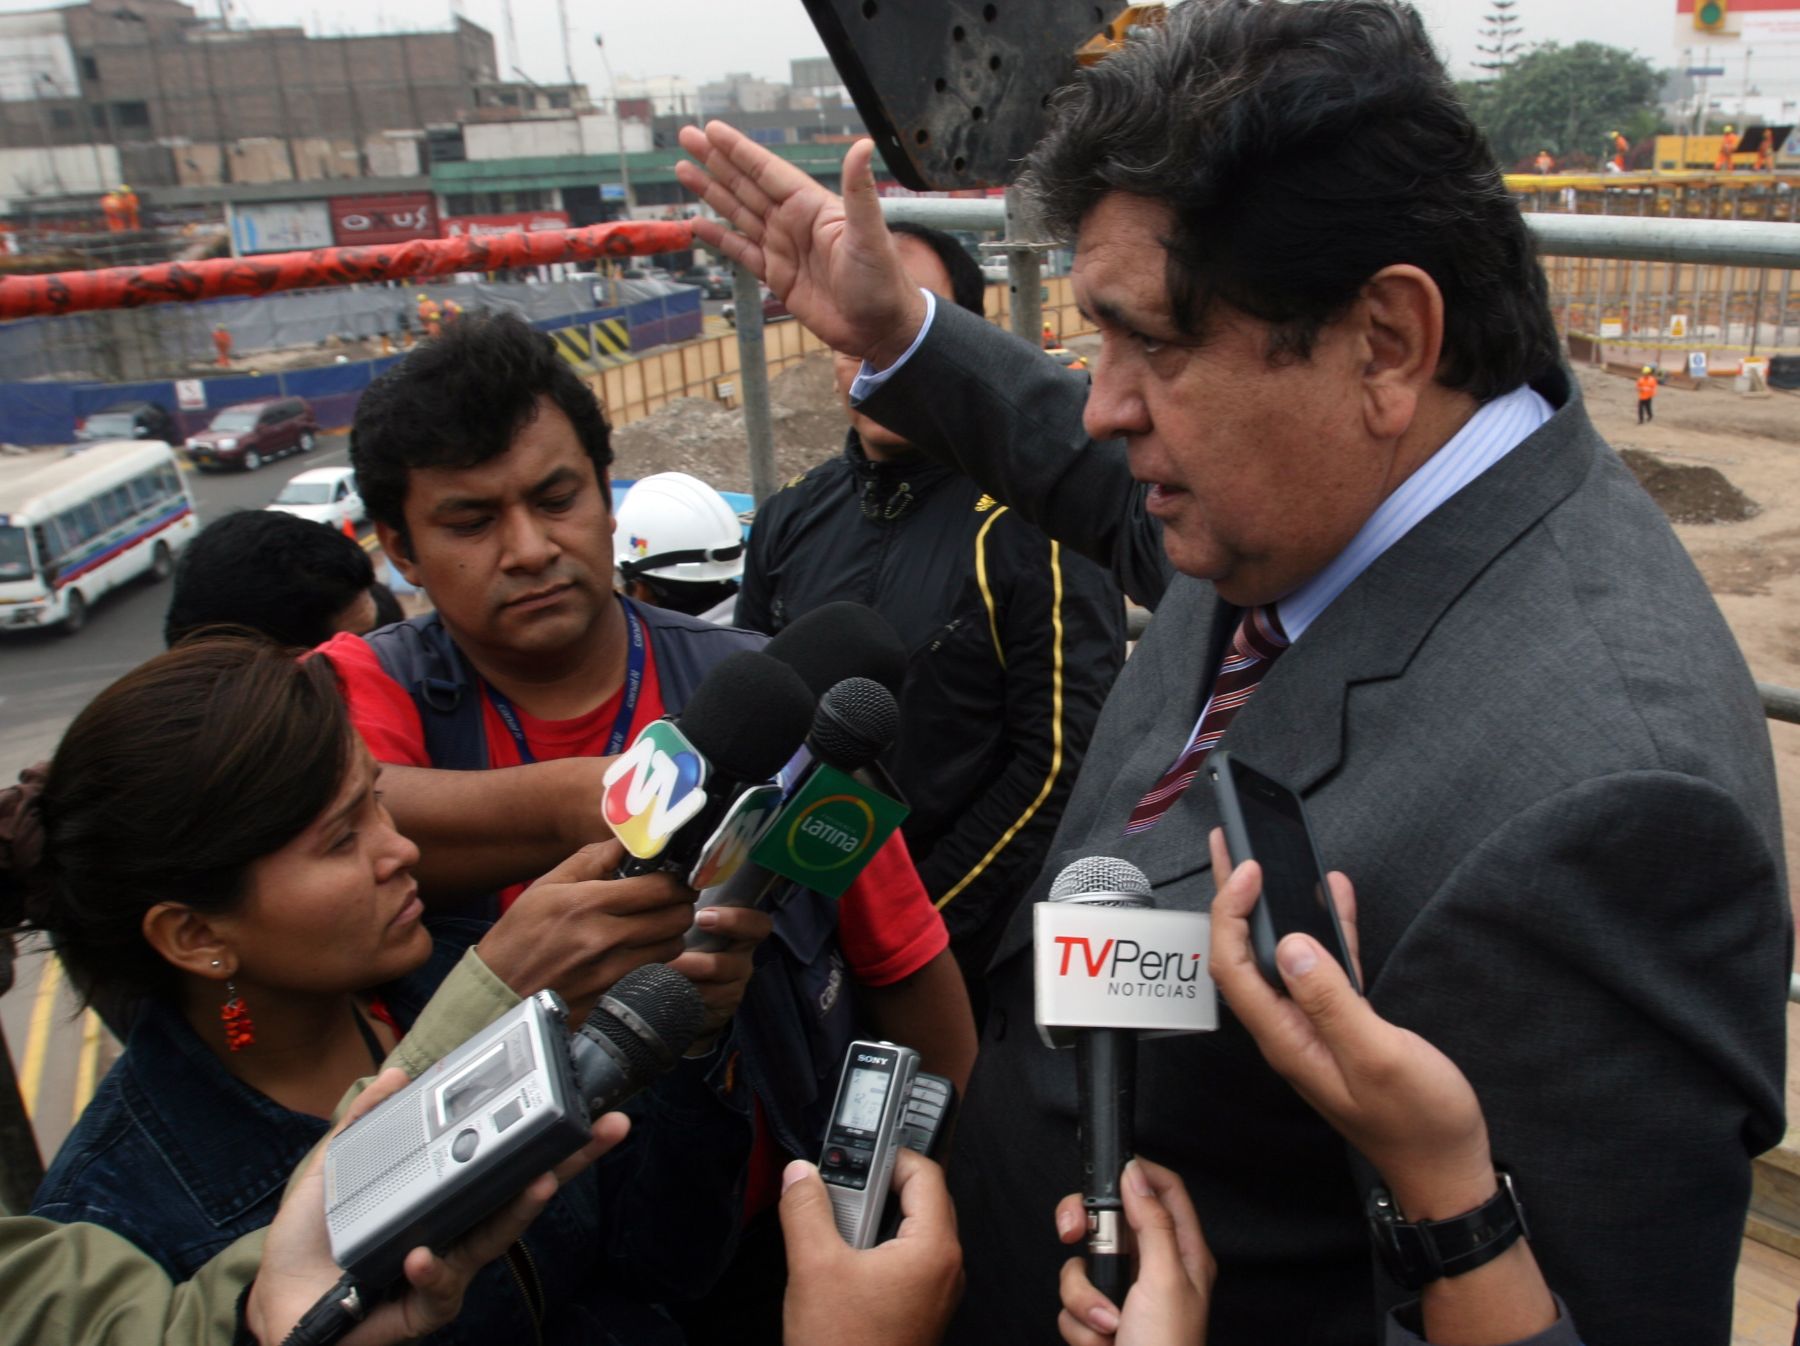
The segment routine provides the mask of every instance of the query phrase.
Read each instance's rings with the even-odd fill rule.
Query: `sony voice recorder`
[[[917,1051],[885,1041],[858,1041],[849,1047],[819,1165],[840,1234],[852,1248],[867,1249],[893,1233],[897,1220],[884,1221],[898,1149],[903,1145],[929,1157],[935,1154],[955,1106],[955,1090],[948,1079],[920,1071]]]

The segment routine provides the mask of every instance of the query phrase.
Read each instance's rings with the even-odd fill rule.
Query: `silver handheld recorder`
[[[698,1033],[706,1011],[692,983],[662,964],[650,964],[625,976],[601,1000],[578,1033],[569,1033],[562,999],[548,990],[528,997],[330,1142],[325,1169],[327,1221],[334,1261],[366,1288],[381,1289],[400,1276],[405,1255],[417,1245],[443,1248],[589,1140],[593,1115],[617,1106],[679,1060]]]
[[[876,1245],[884,1206],[890,1188],[906,1110],[921,1058],[915,1050],[891,1043],[859,1040],[851,1044],[834,1102],[819,1168],[831,1202],[837,1230],[851,1247],[861,1249]]]

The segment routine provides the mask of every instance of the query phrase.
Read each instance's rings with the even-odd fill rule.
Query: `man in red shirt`
[[[678,709],[706,667],[762,638],[625,602],[613,591],[608,429],[592,393],[527,324],[506,317],[465,319],[371,385],[358,410],[350,448],[362,495],[388,556],[435,601],[436,613],[371,637],[341,637],[320,648],[337,666],[356,723],[384,771],[385,799],[400,829],[421,847],[417,874],[428,904],[515,894],[527,880],[609,833],[598,808],[604,768],[649,721]],[[780,1149],[814,1158],[808,1106],[776,1106],[798,1079],[830,1104],[825,1064],[856,985],[857,1032],[901,1041],[921,1051],[924,1067],[964,1086],[976,1048],[971,1015],[942,921],[895,837],[833,908],[804,892],[783,907],[757,967],[783,959],[791,985],[757,978],[738,1037],[790,1048],[747,1052],[742,1063],[757,1093],[759,1156],[752,1160],[750,1208],[773,1202]],[[767,933],[770,918],[754,911],[710,908],[697,921],[742,945]],[[733,1008],[745,988],[709,986],[719,956],[688,952],[672,965],[695,979],[715,1010]]]

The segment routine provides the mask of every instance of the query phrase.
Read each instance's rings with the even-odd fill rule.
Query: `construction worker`
[[[1608,164],[1613,171],[1622,172],[1626,171],[1626,159],[1631,147],[1629,141],[1616,129],[1610,133],[1611,156]]]
[[[100,204],[109,232],[121,232],[125,227],[123,211],[118,191],[109,191],[101,197]]]
[[[1059,347],[1061,343],[1054,326],[1050,321],[1046,320],[1042,325],[1041,342],[1043,349],[1048,350]]]
[[[745,565],[743,527],[736,513],[715,488],[684,472],[664,472],[643,478],[633,485],[616,511],[614,537],[615,563],[624,593],[635,600],[730,626]]]
[[[233,345],[232,335],[224,325],[215,325],[212,334],[212,339],[217,354],[215,363],[220,367],[229,367],[231,362],[231,353]]]
[[[1765,127],[1756,153],[1755,168],[1758,172],[1767,172],[1773,168],[1774,134],[1773,128]]]
[[[117,190],[117,194],[123,229],[134,231],[141,227],[139,198],[133,189],[128,185],[121,184]]]
[[[1727,124],[1721,137],[1719,153],[1715,165],[1715,171],[1730,172],[1733,168],[1733,158],[1739,143],[1739,138],[1732,125]]]
[[[442,311],[438,303],[422,292],[417,295],[417,311],[420,323],[428,338],[436,338],[441,332]]]
[[[1535,170],[1541,175],[1547,175],[1553,172],[1556,166],[1554,158],[1547,149],[1540,149],[1534,161]]]
[[[444,301],[442,319],[444,323],[452,322],[461,317],[464,311],[461,305],[453,299]]]
[[[1643,366],[1640,375],[1636,381],[1638,396],[1637,413],[1637,422],[1641,424],[1647,421],[1653,421],[1653,400],[1659,386],[1659,382],[1651,366]]]

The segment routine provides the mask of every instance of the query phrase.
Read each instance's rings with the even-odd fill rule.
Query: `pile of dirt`
[[[649,416],[615,431],[612,440],[615,450],[614,476],[628,481],[661,471],[685,471],[721,490],[749,491],[750,481],[743,413],[705,399],[678,399]],[[835,389],[831,356],[817,352],[774,378],[769,386],[778,482],[786,480],[841,451],[846,425],[845,414]]]
[[[1642,450],[1627,448],[1621,450],[1621,457],[1666,515],[1675,523],[1694,524],[1743,521],[1760,513],[1760,507],[1746,496],[1717,469],[1710,466],[1686,466],[1670,464],[1655,455]]]

